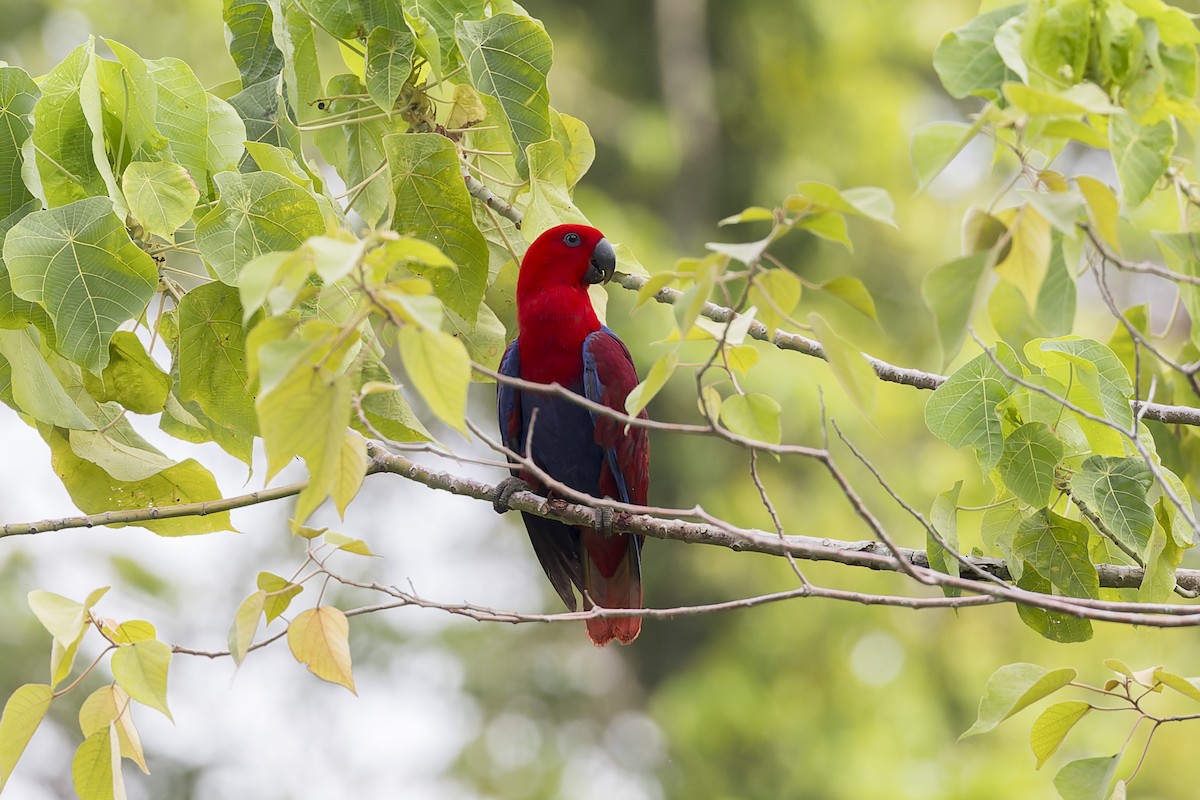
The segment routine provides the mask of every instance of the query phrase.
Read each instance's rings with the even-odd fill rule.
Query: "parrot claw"
[[[511,476],[506,478],[497,485],[492,500],[493,507],[496,513],[502,514],[511,509],[509,503],[513,494],[523,491],[532,491],[531,487],[524,481],[517,477]]]
[[[611,538],[614,534],[615,513],[613,509],[606,507],[600,507],[595,509],[596,513],[596,517],[593,523],[593,527],[596,533],[606,538]]]

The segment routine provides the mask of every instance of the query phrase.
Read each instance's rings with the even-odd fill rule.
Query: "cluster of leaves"
[[[782,410],[778,401],[763,392],[745,392],[738,383],[759,361],[758,351],[747,342],[752,329],[759,326],[765,339],[781,328],[812,331],[841,386],[865,414],[873,409],[877,381],[875,373],[858,349],[838,334],[820,314],[810,312],[807,324],[794,320],[805,288],[829,294],[875,321],[876,303],[860,279],[843,275],[818,284],[804,280],[769,254],[768,249],[791,231],[805,231],[853,250],[846,218],[857,217],[893,226],[894,204],[886,191],[877,187],[860,187],[843,190],[819,182],[804,182],[775,209],[752,207],[721,221],[722,225],[768,222],[772,224],[765,237],[745,243],[709,243],[706,257],[679,259],[674,269],[654,273],[638,290],[636,309],[664,290],[678,285],[683,291],[674,306],[675,326],[665,340],[675,344],[654,363],[644,380],[627,398],[626,411],[633,416],[646,406],[684,362],[679,353],[684,343],[705,342],[709,358],[697,366],[700,413],[713,424],[719,423],[734,434],[758,443],[779,444],[782,436]],[[738,315],[723,323],[700,315],[712,295],[719,294]],[[704,374],[710,367],[722,374],[715,382],[705,382]]]
[[[1077,671],[1070,668],[1048,670],[1035,664],[1017,663],[1003,666],[989,678],[974,724],[961,736],[960,740],[993,730],[1001,723],[1026,708],[1068,687],[1092,694],[1097,701],[1074,700],[1060,701],[1046,707],[1033,723],[1030,732],[1030,744],[1038,770],[1059,750],[1074,727],[1093,711],[1127,712],[1136,718],[1120,750],[1112,755],[1075,759],[1064,765],[1055,776],[1054,784],[1064,800],[1124,800],[1127,787],[1136,777],[1144,762],[1155,732],[1164,724],[1200,719],[1198,713],[1168,714],[1147,710],[1147,700],[1169,688],[1171,697],[1200,703],[1200,679],[1183,677],[1157,666],[1134,671],[1118,659],[1107,659],[1103,665],[1116,676],[1107,679],[1101,687],[1076,681]],[[1151,725],[1135,762],[1122,770],[1122,762],[1142,721],[1149,721]],[[1117,779],[1118,773],[1124,771],[1124,777]]]
[[[0,67],[0,398],[41,433],[73,502],[88,514],[212,501],[221,497],[213,475],[196,460],[173,461],[136,432],[129,415],[157,415],[161,431],[190,443],[213,442],[248,465],[256,437],[266,446],[268,480],[299,456],[310,474],[295,511],[297,535],[368,555],[365,545],[301,524],[328,498],[342,511],[358,492],[368,468],[365,435],[406,443],[433,440],[391,372],[398,363],[433,417],[465,433],[466,397],[474,366],[496,367],[512,325],[512,288],[524,244],[555,223],[586,220],[570,199],[573,187],[591,165],[595,148],[584,123],[551,108],[546,83],[553,47],[542,25],[510,0],[343,2],[336,0],[224,0],[224,19],[239,80],[207,89],[185,63],[173,58],[147,60],[116,41],[88,39],[37,82],[17,66]],[[92,622],[108,640],[115,683],[88,700],[74,782],[83,798],[122,796],[118,753],[145,767],[128,712],[129,698],[165,711],[166,672],[170,653],[145,623],[109,624],[90,614],[95,597],[81,605],[61,598],[31,601],[56,641],[51,684],[24,687],[11,699],[0,725],[0,786],[72,666],[75,646]],[[317,675],[353,690],[345,615],[320,603],[289,621],[288,639],[296,658]],[[265,573],[237,613],[229,643],[237,661],[244,657],[261,622],[277,619],[300,590],[300,584]],[[233,529],[227,512],[144,522],[145,528],[171,536]],[[468,180],[524,213],[523,227],[472,199]],[[306,143],[316,147],[347,189],[339,196],[320,167],[305,157]],[[319,55],[337,51],[345,71],[322,77]],[[637,264],[621,249],[626,270]]]
[[[1186,481],[1193,480],[1182,456],[1196,434],[1135,418],[1131,400],[1185,401],[1193,386],[1185,364],[1200,354],[1192,340],[1177,346],[1175,359],[1161,355],[1171,342],[1153,345],[1146,305],[1114,313],[1120,322],[1107,344],[1073,335],[1078,266],[1092,267],[1105,298],[1104,267],[1125,265],[1119,232],[1159,223],[1162,215],[1145,212],[1166,175],[1176,187],[1188,185],[1182,170],[1170,167],[1179,128],[1200,119],[1195,100],[1198,31],[1186,14],[1157,0],[1047,1],[989,11],[945,36],[935,53],[934,64],[949,94],[985,100],[972,124],[937,123],[916,132],[912,151],[919,180],[927,184],[978,134],[995,142],[997,158],[1016,157],[1018,179],[1029,185],[1010,194],[1018,202],[1000,211],[972,208],[963,223],[964,256],[931,271],[922,286],[948,362],[957,355],[985,291],[987,319],[1001,341],[957,369],[928,400],[925,419],[932,433],[953,447],[971,447],[997,492],[980,525],[985,546],[1004,559],[1018,587],[1070,596],[1164,602],[1175,589],[1174,570],[1194,542],[1195,520]],[[929,539],[931,562],[958,574],[956,519],[959,486],[939,497],[934,513],[943,540]],[[1021,608],[1025,624],[1057,642],[1089,639],[1091,623],[1040,609]],[[1185,273],[1196,265],[1189,242],[1189,203],[1170,222],[1177,229],[1153,232]],[[1097,176],[1060,173],[1085,147],[1107,152],[1120,186],[1119,194]],[[1100,590],[1095,563],[1138,564],[1147,568],[1138,590]],[[1179,290],[1187,308],[1194,307],[1196,286],[1181,280]]]

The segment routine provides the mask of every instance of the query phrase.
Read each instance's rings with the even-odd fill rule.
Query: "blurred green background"
[[[955,743],[972,721],[987,676],[1016,660],[1076,668],[1093,684],[1106,679],[1100,660],[1117,656],[1136,668],[1162,663],[1183,674],[1200,674],[1200,640],[1194,634],[1098,626],[1095,640],[1084,645],[1054,646],[1023,627],[1012,608],[917,612],[810,600],[646,624],[634,647],[594,651],[576,625],[506,626],[460,622],[430,611],[402,610],[356,618],[352,632],[359,699],[310,679],[279,646],[234,673],[230,664],[177,658],[171,693],[180,727],[140,715],[153,776],[127,775],[131,797],[167,798],[396,796],[442,798],[1053,798],[1052,773],[1070,758],[1112,754],[1129,728],[1118,714],[1087,720],[1040,774],[1028,747],[1029,711],[986,736]],[[652,271],[704,252],[704,241],[762,232],[719,229],[715,221],[750,205],[774,205],[800,180],[887,187],[897,202],[898,230],[852,222],[855,252],[795,233],[774,252],[811,282],[849,273],[865,281],[880,308],[878,325],[846,307],[807,295],[803,310],[818,310],[864,350],[896,363],[937,371],[943,367],[918,287],[925,272],[958,255],[958,225],[968,205],[992,203],[1005,175],[989,176],[990,152],[972,148],[927,192],[918,196],[907,156],[911,129],[935,119],[961,119],[973,109],[945,96],[929,63],[936,42],[979,10],[975,0],[740,0],[612,0],[578,3],[526,0],[525,8],[544,21],[555,43],[552,103],[589,124],[598,146],[596,164],[577,190],[577,203],[609,237],[629,244]],[[254,572],[297,558],[279,509],[238,517],[247,536],[164,542],[139,532],[86,531],[0,545],[0,695],[42,676],[49,640],[25,609],[24,594],[36,586],[78,596],[94,585],[117,580],[108,614],[147,614],[170,640],[219,647],[236,605],[251,590]],[[377,477],[341,526],[387,557],[382,561],[346,566],[380,581],[413,585],[435,599],[557,610],[515,519],[497,519],[481,504],[396,485]],[[926,512],[936,494],[964,479],[963,503],[985,503],[990,497],[973,459],[933,441],[922,424],[923,392],[885,384],[871,420],[856,413],[822,362],[766,348],[748,383],[781,399],[788,441],[820,443],[818,390],[839,423],[904,497]],[[234,77],[216,0],[81,0],[54,2],[0,0],[0,58],[40,75],[91,32],[120,40],[148,58],[180,56],[211,86]],[[797,579],[780,559],[651,540],[644,551],[647,601],[660,607],[718,601],[791,588]],[[740,451],[708,440],[655,436],[651,501],[669,507],[696,504],[742,525],[770,528]],[[763,460],[764,478],[790,533],[858,540],[869,536],[825,474],[802,462]],[[0,518],[10,521],[69,513],[40,441],[4,408],[0,432],[10,444],[0,468]],[[55,727],[38,735],[10,790],[15,798],[72,797],[67,766],[78,734],[69,708],[58,708]],[[1131,797],[1195,797],[1200,775],[1189,727],[1162,729]],[[662,306],[631,313],[632,296],[614,288],[607,318],[647,369],[672,323]],[[923,547],[923,533],[841,449],[837,455],[872,507],[904,545]],[[818,584],[883,594],[915,591],[899,577],[828,565],[801,565]],[[657,419],[692,420],[696,414],[691,379],[680,375],[650,408]],[[1081,304],[1079,328],[1106,338],[1113,323]],[[959,530],[965,549],[978,544],[978,514],[964,513]],[[476,417],[490,421],[488,388],[478,387]],[[246,478],[229,465],[222,485],[235,492]]]

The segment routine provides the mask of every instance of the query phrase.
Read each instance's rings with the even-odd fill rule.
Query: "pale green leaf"
[[[765,394],[754,393],[746,395],[733,395],[723,401],[720,406],[720,421],[732,432],[749,439],[777,445],[782,439],[781,418],[781,406],[775,399]]]
[[[13,401],[22,412],[41,422],[60,427],[81,430],[94,429],[98,426],[87,417],[67,391],[41,353],[33,331],[27,327],[24,331],[0,330],[0,360],[11,368],[11,383],[9,389]]]
[[[963,344],[981,279],[989,259],[987,252],[980,252],[944,264],[930,271],[923,280],[921,289],[926,305],[933,313],[943,354],[943,363],[947,364],[957,355]]]
[[[1026,663],[1016,663],[1001,667],[989,678],[984,695],[980,702],[977,718],[974,724],[959,737],[960,741],[965,738],[990,731],[1003,721],[1032,704],[1052,694],[1065,686],[1075,678],[1077,673],[1074,669],[1065,668],[1051,671],[1037,665]]]
[[[874,408],[878,379],[874,369],[858,349],[835,332],[829,324],[819,315],[814,313],[808,316],[817,339],[821,342],[824,356],[835,376],[855,405],[866,414],[870,414]]]
[[[934,51],[933,65],[944,87],[953,97],[960,98],[975,95],[990,99],[998,99],[1000,86],[1016,76],[1004,63],[994,41],[999,28],[1011,18],[1024,10],[1024,6],[1014,5],[979,15],[965,25],[946,34]]]
[[[79,720],[81,731],[85,738],[107,729],[111,723],[115,730],[121,756],[132,760],[145,774],[149,774],[140,738],[132,719],[129,696],[118,686],[109,684],[98,688],[85,700],[80,709]]]
[[[122,177],[122,189],[131,214],[145,228],[148,233],[168,238],[189,220],[200,196],[200,192],[192,178],[183,167],[171,162],[147,162],[138,161],[129,164]]]
[[[6,702],[0,718],[0,790],[5,785],[30,740],[42,721],[51,703],[53,693],[50,686],[43,684],[24,684],[16,689]]]
[[[911,157],[919,188],[924,188],[946,168],[978,132],[981,126],[949,122],[934,122],[917,128],[913,133],[911,143]]]
[[[267,597],[266,592],[260,589],[247,597],[238,607],[228,636],[228,640],[231,656],[235,664],[240,665],[244,659],[252,642],[265,608]]]
[[[167,703],[167,691],[168,669],[172,654],[169,646],[157,640],[144,640],[119,647],[113,655],[111,661],[111,670],[115,681],[134,700],[163,713],[168,719],[172,719]]]
[[[425,330],[406,325],[400,330],[398,338],[400,354],[406,371],[414,386],[438,418],[466,435],[465,419],[467,392],[471,375],[470,360],[464,345],[453,336],[434,330]]]
[[[1063,800],[1106,800],[1109,796],[1111,783],[1121,759],[1121,753],[1112,756],[1088,758],[1073,761],[1064,766],[1057,774],[1054,781],[1055,786]]]
[[[1176,143],[1175,129],[1170,121],[1162,121],[1152,125],[1141,125],[1128,114],[1121,114],[1110,117],[1109,137],[1114,162],[1121,185],[1121,197],[1123,206],[1128,209],[1138,206],[1146,199],[1168,166]]]
[[[960,563],[955,556],[958,548],[957,519],[958,501],[963,482],[959,480],[950,490],[939,493],[935,500],[930,513],[930,524],[941,537],[941,542],[927,531],[926,538],[928,561],[930,568],[956,577],[960,575]],[[953,586],[943,585],[942,590],[946,597],[961,597],[961,589]],[[948,552],[942,541],[955,551]]]
[[[647,374],[646,378],[633,388],[626,397],[625,406],[626,413],[632,416],[638,415],[659,392],[674,373],[678,366],[679,361],[677,352],[672,349],[656,360]]]

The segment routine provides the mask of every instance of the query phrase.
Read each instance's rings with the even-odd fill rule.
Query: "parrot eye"
[[[574,232],[568,232],[563,238],[563,242],[570,247],[578,247],[581,243],[582,240],[579,234]]]

